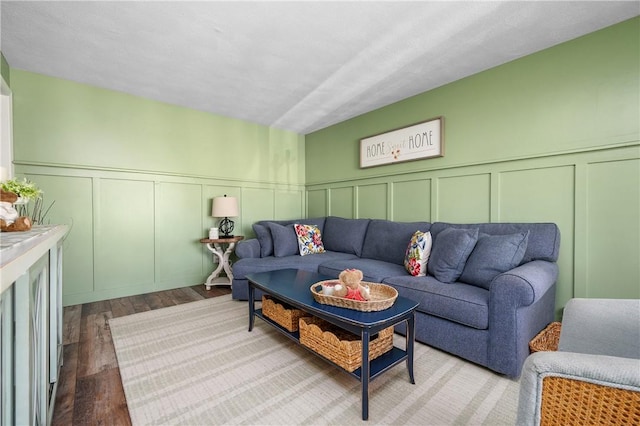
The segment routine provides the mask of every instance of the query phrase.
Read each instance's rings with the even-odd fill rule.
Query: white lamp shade
[[[237,217],[239,214],[237,199],[236,197],[229,197],[226,196],[222,197],[214,197],[213,201],[212,212],[212,217]]]

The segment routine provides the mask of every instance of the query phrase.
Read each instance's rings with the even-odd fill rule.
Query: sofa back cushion
[[[434,222],[431,228],[434,245],[438,233],[449,227],[462,228],[478,228],[480,233],[492,235],[503,235],[520,233],[529,231],[527,247],[520,265],[535,260],[543,260],[551,262],[556,262],[558,258],[560,241],[560,231],[556,224],[552,223],[490,223],[468,224],[455,224],[440,222]]]
[[[429,275],[433,276],[442,283],[452,283],[458,280],[464,269],[466,262],[477,242],[478,238],[478,228],[460,229],[450,227],[438,233],[433,240],[432,251],[427,266]]]
[[[492,280],[498,275],[508,271],[518,266],[522,260],[528,244],[528,238],[530,231],[512,234],[500,235],[491,235],[480,233],[478,240],[466,263],[459,280],[465,283],[475,285],[489,290]]]
[[[407,248],[414,233],[418,230],[425,232],[429,231],[431,224],[428,222],[395,222],[387,220],[373,219],[370,223],[366,233],[361,257],[383,261],[403,265]]]
[[[260,243],[260,247],[261,257],[274,256],[274,239],[269,224],[287,225],[291,225],[290,229],[295,239],[295,232],[292,224],[296,223],[312,225],[316,225],[322,234],[324,228],[325,220],[324,216],[318,218],[311,218],[305,219],[260,221],[255,223],[252,227],[257,239]],[[291,238],[287,238],[289,235],[280,228],[275,226],[275,228],[281,242],[284,238],[284,245],[280,243],[281,249],[279,253],[281,256],[290,254],[282,254],[289,253],[291,245],[286,243],[291,243]],[[297,238],[296,240],[296,248],[297,246]]]
[[[272,222],[267,224],[272,236],[273,242],[273,252],[275,257],[284,257],[299,254],[298,241],[295,232],[293,224],[282,225],[277,223]]]
[[[363,245],[370,219],[349,219],[331,216],[325,219],[324,230],[321,229],[323,237],[322,237],[325,250],[353,254],[361,257]]]

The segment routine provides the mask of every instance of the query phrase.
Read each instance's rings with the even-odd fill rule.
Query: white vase
[[[17,205],[23,205],[28,203],[29,202],[29,198],[22,197],[18,197],[18,199],[12,204]]]

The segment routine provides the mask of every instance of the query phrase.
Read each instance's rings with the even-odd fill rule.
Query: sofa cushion
[[[300,223],[316,225],[322,234],[325,221],[325,217],[319,217],[317,218],[300,219],[290,220],[264,220],[256,222],[253,226],[253,229],[259,242],[261,247],[260,251],[262,257],[272,256],[274,253],[273,239],[269,227],[270,222],[285,226],[296,223]]]
[[[488,289],[492,280],[498,275],[502,273],[510,270],[518,266],[522,260],[527,246],[529,231],[519,233],[504,235],[491,235],[480,233],[476,245],[467,260],[462,274],[458,280],[466,283],[476,285]]]
[[[491,223],[469,224],[455,224],[440,222],[434,222],[430,230],[435,241],[437,234],[443,230],[451,227],[458,228],[478,228],[480,232],[492,235],[502,235],[530,231],[526,252],[521,263],[527,263],[533,260],[542,260],[552,262],[556,262],[559,254],[560,236],[560,231],[557,225],[553,223]]]
[[[260,257],[267,257],[273,255],[273,243],[270,230],[266,225],[256,223],[251,226],[260,244]]]
[[[323,253],[325,250],[323,244],[320,229],[315,225],[294,224],[294,227],[298,243],[299,253],[302,256],[313,254]]]
[[[233,263],[232,268],[234,279],[246,279],[247,274],[290,268],[299,269],[309,271],[318,272],[318,267],[321,263],[337,260],[357,259],[356,255],[336,252],[324,251],[326,252],[302,257],[298,255],[287,256],[283,257],[249,258],[240,259]]]
[[[400,265],[404,265],[404,259],[406,252],[407,246],[413,234],[418,230],[426,232],[430,227],[430,223],[426,222],[395,222],[387,220],[373,219],[370,223],[366,233],[361,257],[385,261]]]
[[[281,257],[294,255],[299,253],[298,244],[293,224],[286,225],[282,225],[272,222],[268,223],[268,227],[271,233],[273,241],[273,252],[275,257]]]
[[[352,268],[359,269],[363,272],[364,276],[363,280],[376,283],[382,282],[383,279],[390,276],[395,276],[403,274],[409,276],[404,268],[404,266],[378,260],[355,257],[351,259],[340,259],[327,261],[320,264],[318,268],[319,273],[333,277],[337,277],[341,271]]]
[[[409,273],[414,276],[425,276],[426,274],[427,265],[432,246],[432,240],[430,232],[415,231],[408,245],[405,256],[404,265]]]
[[[458,280],[463,271],[465,264],[477,241],[478,237],[478,228],[467,229],[448,228],[439,233],[434,240],[432,249],[428,264],[428,272],[438,280],[444,283],[452,283]]]
[[[421,312],[481,330],[487,329],[489,324],[489,291],[479,287],[461,283],[447,284],[440,282],[432,276],[416,277],[405,275],[394,277],[389,277],[383,280],[384,283],[392,286],[398,290],[399,296],[406,297],[419,303],[417,311]]]
[[[361,256],[363,243],[370,219],[348,219],[330,216],[325,219],[323,234],[323,243],[326,250],[346,253]]]

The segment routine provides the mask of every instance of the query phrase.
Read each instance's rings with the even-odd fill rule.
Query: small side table
[[[244,238],[244,236],[233,236],[235,237],[212,239],[206,238],[200,239],[200,243],[206,244],[207,249],[212,252],[214,256],[212,260],[216,263],[216,256],[218,265],[208,278],[204,284],[207,290],[210,290],[211,286],[220,285],[231,285],[233,278],[232,271],[229,262],[229,258],[235,247],[236,243]],[[227,277],[219,277],[220,273],[224,269]],[[223,248],[226,244],[226,249]]]

